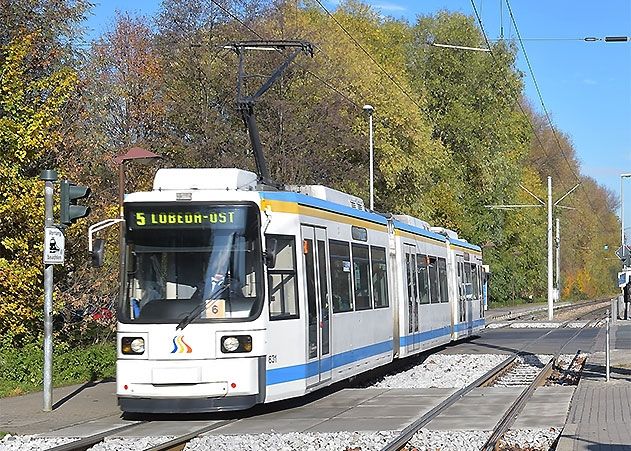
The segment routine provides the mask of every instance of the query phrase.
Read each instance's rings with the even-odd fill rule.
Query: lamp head
[[[373,106],[367,104],[363,106],[363,110],[370,115],[372,115],[374,110]]]

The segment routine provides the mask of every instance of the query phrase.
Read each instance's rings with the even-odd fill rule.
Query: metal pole
[[[548,235],[548,303],[548,319],[553,321],[553,256],[552,211],[552,178],[548,176]]]
[[[370,210],[374,212],[374,190],[373,186],[374,180],[374,164],[373,141],[373,125],[372,110],[369,115],[369,129],[370,151]]]
[[[119,227],[119,272],[120,284],[119,299],[122,299],[123,293],[122,283],[124,279],[125,261],[124,255],[125,251],[125,240],[124,238],[125,226],[123,221],[121,221]],[[119,218],[124,219],[124,213],[123,206],[124,202],[125,180],[125,174],[124,170],[125,160],[122,160],[119,165]]]
[[[52,411],[52,372],[53,340],[53,323],[52,319],[53,309],[53,264],[44,264],[44,343],[43,382],[43,411],[48,412]],[[40,178],[45,181],[44,195],[45,201],[45,227],[52,227],[54,222],[53,213],[53,181],[57,179],[57,175],[54,170],[42,171]]]
[[[557,302],[560,298],[560,222],[559,218],[556,218],[556,254],[555,263],[556,267],[555,276],[555,299]]]
[[[606,315],[606,381],[609,382],[610,378],[610,317],[609,319],[610,313],[608,309]]]
[[[624,175],[621,175],[620,180],[620,188],[621,204],[620,208],[621,216],[621,245],[624,249],[625,240],[624,233],[624,210],[623,189],[623,185]]]

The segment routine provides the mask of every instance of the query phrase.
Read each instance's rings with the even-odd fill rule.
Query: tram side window
[[[440,288],[440,302],[445,303],[449,302],[448,285],[447,272],[446,259],[438,257],[438,273]]]
[[[426,255],[418,254],[417,257],[417,267],[419,290],[420,304],[429,304],[430,302],[429,270],[428,269],[428,258]]]
[[[374,306],[375,308],[388,307],[389,303],[388,294],[388,282],[387,271],[386,252],[385,248],[371,246],[371,258],[372,274],[373,288]]]
[[[429,257],[429,269],[430,291],[430,298],[432,304],[440,302],[439,293],[438,269],[437,258],[435,257]]]
[[[267,235],[267,243],[268,249],[276,240],[276,256],[274,268],[268,270],[268,280],[270,304],[270,320],[292,319],[299,318],[297,290],[295,243],[295,239],[293,236]]]
[[[352,246],[354,284],[355,288],[354,294],[355,296],[355,310],[364,310],[372,308],[371,297],[370,264],[368,246],[353,243]]]
[[[471,265],[472,269],[472,275],[473,291],[473,295],[475,299],[479,299],[480,295],[479,284],[478,265],[473,264]]]
[[[349,243],[333,240],[329,240],[330,259],[331,281],[331,287],[333,310],[334,313],[353,311],[352,295],[351,266]]]
[[[465,292],[466,297],[469,299],[472,297],[473,293],[472,275],[472,271],[471,264],[467,262],[464,265]]]

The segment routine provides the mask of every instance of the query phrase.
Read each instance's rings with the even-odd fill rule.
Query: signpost
[[[64,264],[65,238],[63,232],[56,227],[52,226],[45,227],[44,246],[44,264]]]
[[[45,182],[44,194],[45,198],[45,217],[43,257],[44,269],[44,354],[43,377],[43,411],[48,412],[52,411],[52,365],[53,343],[53,265],[63,265],[65,254],[65,238],[62,230],[54,224],[53,210],[54,182],[58,179],[56,170],[42,170],[39,178]],[[77,200],[87,197],[91,193],[89,188],[76,185],[64,179],[61,183],[61,203],[60,208],[61,223],[67,226],[73,224],[77,219],[87,216],[90,211],[89,207],[77,204]]]

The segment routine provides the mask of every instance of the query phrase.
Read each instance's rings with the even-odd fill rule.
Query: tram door
[[[326,228],[302,225],[302,245],[305,273],[305,289],[307,304],[307,323],[308,331],[307,350],[308,354],[307,381],[308,386],[316,385],[331,378],[331,370],[330,343],[331,339],[330,316],[330,296]]]
[[[416,247],[405,243],[405,260],[407,280],[407,293],[408,315],[408,328],[407,333],[408,337],[407,346],[407,351],[412,351],[420,349],[420,341],[418,336],[419,328],[419,302],[420,302],[418,290],[418,264],[416,251]]]

